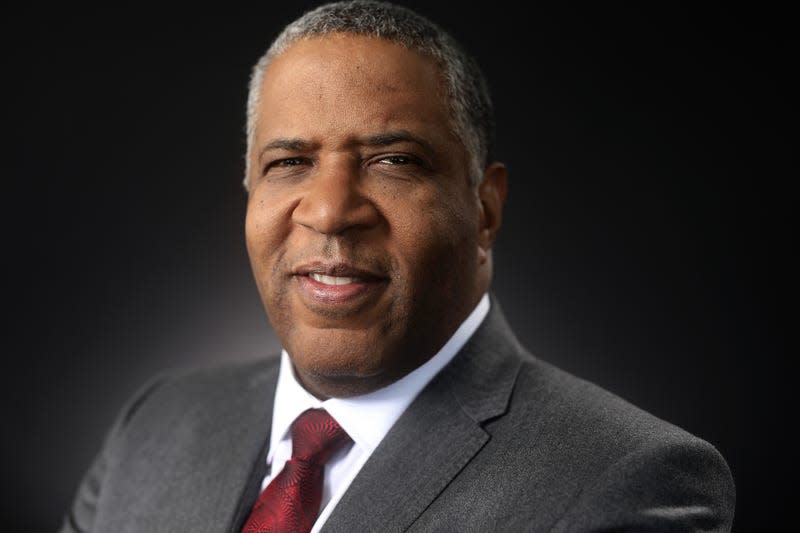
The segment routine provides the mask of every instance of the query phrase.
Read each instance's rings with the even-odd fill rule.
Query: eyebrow
[[[265,153],[271,150],[300,151],[307,151],[311,149],[313,145],[309,142],[302,139],[277,139],[272,141],[260,149],[258,156],[259,162]]]
[[[427,141],[404,130],[396,130],[365,137],[356,142],[358,144],[375,147],[383,147],[406,142],[414,143],[420,146],[424,149],[430,152],[434,151],[433,146]],[[287,138],[285,139],[276,139],[270,142],[260,149],[258,156],[259,162],[266,152],[273,150],[298,151],[310,151],[316,144],[299,138]]]
[[[395,144],[406,142],[417,144],[427,151],[434,152],[432,145],[423,139],[414,135],[407,131],[403,130],[396,130],[366,137],[361,141],[363,145],[372,146],[389,146]]]

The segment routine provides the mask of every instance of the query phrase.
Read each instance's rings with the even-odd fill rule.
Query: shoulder
[[[558,417],[559,437],[566,438],[590,434],[595,445],[601,442],[616,445],[650,439],[692,439],[691,435],[679,427],[644,410],[610,391],[537,358],[525,353],[516,382],[510,412],[517,410],[538,417]]]
[[[725,531],[729,529],[735,504],[734,482],[726,461],[712,444],[596,385],[531,356],[524,356],[505,422],[496,426],[496,431],[508,435],[513,426],[527,444],[519,443],[519,459],[521,468],[530,468],[530,461],[546,461],[566,504],[561,507],[554,531],[578,531],[604,524],[609,528],[626,527],[644,531],[660,529]]]
[[[519,481],[524,484],[526,474],[552,475],[565,492],[562,497],[598,480],[607,472],[616,472],[621,461],[637,461],[637,457],[673,456],[677,453],[692,457],[701,457],[710,464],[719,466],[716,471],[726,484],[731,478],[727,466],[713,446],[681,428],[642,409],[612,392],[534,356],[518,341],[505,318],[498,301],[494,299],[488,316],[447,372],[453,384],[452,389],[460,404],[472,418],[481,422],[491,439],[487,451],[500,455],[519,472]]]
[[[184,367],[162,371],[145,382],[128,400],[119,413],[114,427],[119,431],[131,425],[149,425],[166,418],[177,416],[191,416],[192,412],[201,412],[210,405],[218,406],[233,401],[240,396],[250,394],[254,391],[270,389],[276,383],[280,357],[266,357],[254,359],[239,360],[193,367]]]
[[[674,424],[646,411],[608,390],[527,354],[522,363],[508,411],[509,423],[535,428],[535,437],[539,445],[551,442],[570,447],[570,454],[585,466],[595,462],[599,467],[614,463],[631,454],[645,453],[649,450],[674,449],[695,450],[719,455],[710,443]]]
[[[131,455],[141,455],[141,450],[174,446],[201,438],[210,431],[214,420],[222,421],[236,413],[270,413],[279,365],[279,358],[260,358],[165,370],[147,380],[123,405],[106,435],[99,457],[106,468],[110,470],[127,461]]]
[[[61,531],[105,531],[158,530],[159,512],[170,506],[180,506],[185,502],[180,498],[189,480],[206,475],[216,467],[207,460],[209,456],[235,450],[250,458],[263,442],[263,428],[268,427],[280,359],[265,359],[240,361],[195,368],[165,371],[149,380],[124,405],[106,436],[102,447],[80,484]],[[225,469],[249,468],[249,463],[243,464],[226,464]],[[233,441],[226,434],[229,430],[237,437]]]

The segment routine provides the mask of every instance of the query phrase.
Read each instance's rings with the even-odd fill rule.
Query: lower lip
[[[378,292],[386,283],[380,280],[358,281],[340,285],[329,285],[315,280],[307,275],[296,276],[302,295],[313,305],[329,307],[350,305],[362,302]]]

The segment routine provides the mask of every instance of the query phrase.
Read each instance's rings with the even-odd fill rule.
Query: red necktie
[[[243,528],[241,533],[306,533],[310,531],[319,513],[322,494],[324,465],[336,451],[352,439],[324,409],[309,409],[298,416],[291,426],[292,444],[292,455],[281,471],[262,492],[255,504]]]

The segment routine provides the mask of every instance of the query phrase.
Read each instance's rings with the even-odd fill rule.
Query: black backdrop
[[[777,524],[788,500],[780,485],[790,469],[782,436],[789,399],[784,316],[778,307],[788,289],[789,201],[786,185],[794,158],[783,125],[789,122],[785,71],[790,70],[786,13],[709,8],[515,7],[503,1],[455,10],[441,2],[408,2],[446,27],[476,55],[490,79],[498,117],[498,155],[510,168],[510,194],[496,251],[495,291],[523,342],[538,356],[599,384],[714,443],[729,460],[740,491],[735,531],[766,531]],[[174,12],[129,9],[40,11],[37,6],[5,16],[7,112],[4,205],[7,340],[3,361],[3,531],[55,531],[78,482],[120,404],[148,375],[163,367],[262,355],[277,349],[251,279],[243,241],[243,121],[248,71],[278,29],[310,5]]]

